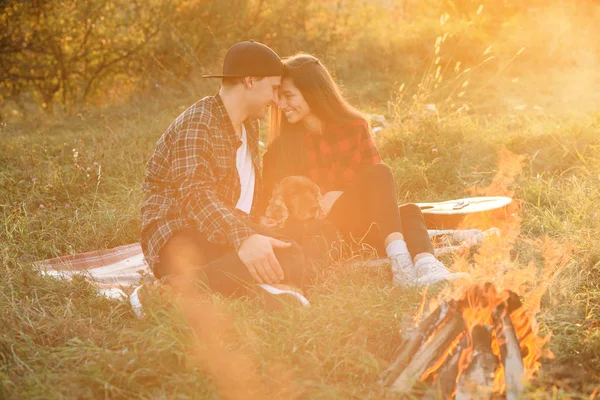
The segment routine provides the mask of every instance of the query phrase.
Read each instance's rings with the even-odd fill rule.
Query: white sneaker
[[[130,294],[129,301],[133,311],[138,318],[143,318],[145,315],[140,298],[140,293],[142,289],[143,285],[139,285],[141,286],[136,287],[134,291]]]
[[[142,284],[136,287],[129,297],[129,302],[135,315],[139,318],[144,318],[146,315],[143,309],[144,308],[143,303],[148,301],[148,298],[156,295],[160,295],[164,296],[165,292],[171,289],[168,284],[170,277],[166,276],[161,279],[156,280]]]
[[[269,284],[258,284],[257,286],[264,290],[266,292],[274,297],[281,302],[285,302],[289,303],[289,300],[296,304],[302,305],[304,307],[309,307],[310,305],[309,301],[301,294],[291,289],[284,289],[278,288]],[[278,306],[273,308],[279,308]]]
[[[428,258],[420,260],[416,263],[416,272],[418,277],[416,281],[418,285],[423,286],[431,285],[441,281],[452,281],[458,279],[472,280],[471,276],[465,272],[459,272],[451,273],[439,260],[432,258]]]
[[[389,257],[392,265],[392,276],[394,284],[403,287],[413,287],[417,285],[417,272],[409,254],[404,254],[392,257]]]

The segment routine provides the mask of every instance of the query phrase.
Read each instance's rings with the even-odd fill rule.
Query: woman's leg
[[[434,250],[432,242],[429,236],[422,211],[416,204],[412,204],[408,203],[398,207],[402,222],[402,229],[409,251],[415,262],[425,256],[434,254]]]
[[[467,279],[472,278],[465,272],[451,273],[440,261],[435,258],[433,246],[426,227],[423,215],[419,207],[415,204],[407,204],[399,207],[400,212],[403,224],[403,230],[407,239],[406,241],[410,252],[413,257],[417,276],[417,285],[429,285],[444,280]]]
[[[390,169],[384,164],[376,164],[365,169],[344,192],[333,205],[327,218],[332,221],[345,236],[362,244],[367,244],[373,247],[378,254],[387,254],[392,264],[392,275],[395,283],[404,286],[412,286],[416,284],[417,276],[407,245],[404,239],[403,222],[398,207],[394,180]]]
[[[385,164],[376,164],[365,169],[344,192],[333,205],[327,217],[345,235],[349,234],[355,239],[364,238],[363,242],[370,244],[379,252],[385,252],[385,247],[390,241],[390,237],[403,240],[401,215],[398,210],[393,174]]]
[[[392,262],[395,283],[403,285],[428,284],[447,279],[453,279],[464,276],[455,276],[445,269],[433,254],[433,247],[425,225],[421,210],[413,204],[398,208],[394,181],[390,168],[383,164],[376,164],[366,169],[334,204],[328,216],[341,232],[354,238],[363,238],[362,242],[370,244],[379,252],[385,251]],[[412,257],[417,264],[413,266]]]

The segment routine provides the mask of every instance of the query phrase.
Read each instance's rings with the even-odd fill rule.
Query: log
[[[395,380],[391,386],[391,391],[402,393],[407,393],[413,388],[415,384],[430,365],[437,360],[458,336],[465,330],[465,326],[462,314],[457,308],[453,308],[451,312],[445,320],[431,335],[424,345],[420,346],[410,361]]]
[[[450,310],[457,308],[454,301],[443,302],[426,318],[421,322],[417,328],[404,331],[405,336],[394,362],[385,370],[380,375],[379,383],[384,386],[390,386],[397,378],[397,377],[410,361],[421,346],[436,328],[443,323],[448,316]]]
[[[509,301],[501,304],[494,310],[493,315],[494,325],[500,349],[502,363],[504,368],[505,381],[506,387],[506,396],[507,400],[514,400],[519,399],[524,390],[525,371],[520,348],[520,344],[515,331],[514,326],[510,318],[510,312],[514,311],[515,307],[520,305],[520,301],[517,303],[509,297]]]
[[[491,332],[492,328],[488,326],[478,325],[472,329],[472,335],[473,351],[470,362],[459,378],[456,388],[456,400],[486,399],[490,399],[493,393],[493,388],[494,380],[499,364],[497,356],[493,354],[491,346]]]
[[[467,335],[465,335],[460,342],[454,351],[444,362],[440,368],[436,380],[440,383],[441,398],[446,399],[453,398],[455,392],[459,369],[459,360],[463,352],[469,345],[469,341]]]

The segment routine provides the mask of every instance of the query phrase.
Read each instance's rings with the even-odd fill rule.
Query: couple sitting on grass
[[[308,305],[304,290],[314,276],[309,265],[330,257],[338,237],[368,245],[389,257],[394,283],[404,287],[423,286],[446,280],[470,277],[465,273],[451,273],[436,257],[420,210],[414,203],[398,207],[394,181],[390,169],[382,162],[370,135],[368,122],[363,115],[344,100],[326,67],[315,57],[302,54],[282,60],[270,47],[249,40],[233,45],[225,56],[222,75],[210,76],[223,79],[219,93],[200,100],[178,116],[159,140],[147,167],[143,190],[141,243],[146,258],[157,278],[179,279],[184,282],[204,282],[210,289],[226,296],[256,294],[263,298]],[[272,199],[273,191],[284,177],[303,176],[318,185],[319,217],[306,223],[282,227],[264,215],[270,204],[285,202],[286,198]],[[259,154],[259,120],[270,110],[271,114],[270,138],[262,175]]]

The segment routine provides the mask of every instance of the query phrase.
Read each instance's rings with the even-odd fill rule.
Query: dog
[[[320,189],[313,181],[306,177],[302,176],[288,176],[280,181],[278,185],[274,190],[265,214],[265,216],[269,222],[281,228],[289,224],[302,224],[308,221],[322,219],[325,215]]]

